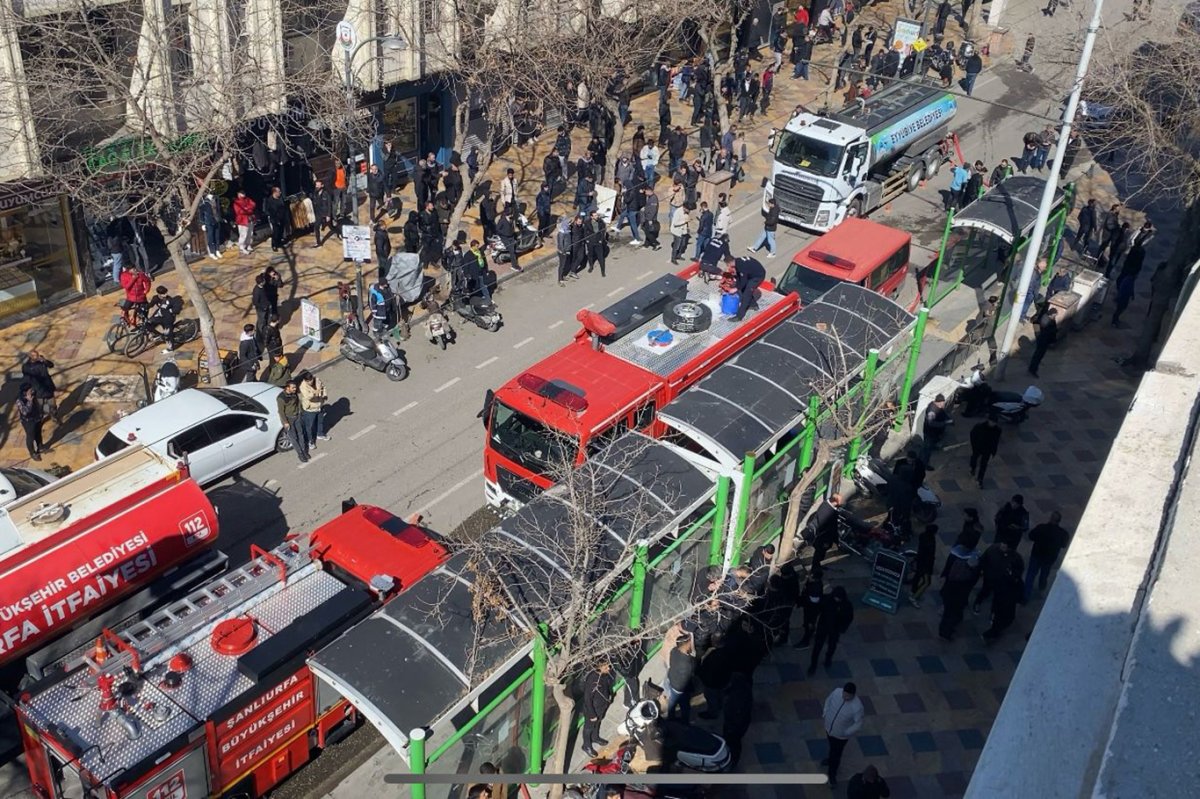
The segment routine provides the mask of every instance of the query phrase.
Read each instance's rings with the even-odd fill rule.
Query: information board
[[[316,338],[320,339],[322,330],[321,310],[319,306],[306,297],[301,300],[301,335],[305,337]]]
[[[876,552],[874,560],[869,588],[863,601],[867,604],[893,614],[897,612],[901,595],[903,594],[907,565],[906,557],[896,552],[882,549]]]
[[[343,225],[342,229],[343,239],[343,259],[364,262],[372,261],[371,242],[371,232],[370,227],[357,225]]]

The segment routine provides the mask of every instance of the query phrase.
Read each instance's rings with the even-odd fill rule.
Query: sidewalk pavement
[[[116,304],[123,296],[118,292],[86,298],[0,330],[6,380],[0,391],[0,405],[5,421],[0,427],[0,463],[38,467],[46,470],[77,469],[92,461],[95,444],[112,423],[146,399],[162,356],[156,346],[134,360],[108,351],[104,333],[120,318]],[[284,278],[279,307],[285,344],[296,371],[328,363],[339,357],[336,342],[319,352],[295,347],[300,334],[300,301],[307,298],[317,304],[327,325],[339,316],[336,283],[354,278],[354,264],[343,261],[337,239],[313,250],[311,236],[302,234],[281,253],[272,253],[265,240],[247,257],[231,247],[216,262],[205,258],[192,265],[213,312],[220,346],[235,349],[242,325],[256,321],[250,298],[255,276],[272,263]],[[771,127],[782,127],[797,103],[812,103],[825,89],[820,69],[813,67],[811,82],[792,80],[786,60],[768,111],[745,129],[749,154],[744,170],[749,179],[730,193],[733,208],[756,200],[760,178],[769,174],[771,157],[765,146]],[[62,422],[47,421],[43,438],[53,449],[40,463],[29,459],[14,409],[24,356],[35,347],[55,365],[51,371],[57,385]],[[510,166],[520,177],[519,197],[530,204],[541,183],[541,161],[553,146],[554,132],[548,130],[536,142],[508,149],[493,161],[487,174],[495,186]],[[625,127],[625,147],[639,124],[657,133],[657,92],[652,92],[631,102],[631,123]],[[404,212],[389,229],[395,247],[400,243],[403,222],[416,200],[411,184],[402,193]],[[179,349],[175,357],[185,375],[196,368],[200,340]],[[526,268],[555,255],[552,237],[526,257]],[[469,236],[483,239],[475,206],[462,221]],[[166,285],[173,294],[183,292],[178,278],[170,271],[156,275],[155,285]],[[568,190],[555,202],[554,214],[572,213],[573,191]],[[583,153],[590,138],[584,129],[573,130],[573,153]],[[690,121],[690,109],[672,96],[673,115],[681,121]],[[838,48],[823,45],[816,52],[816,60],[835,60]],[[866,10],[864,19],[885,17],[887,5]],[[501,281],[514,273],[507,264],[493,265]],[[671,181],[658,180],[660,195],[665,198]],[[692,137],[690,155],[696,151],[695,129],[685,125]],[[365,279],[370,283],[375,266],[367,265]],[[195,318],[189,304],[181,318]]]

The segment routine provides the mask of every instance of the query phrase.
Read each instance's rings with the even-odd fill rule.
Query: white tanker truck
[[[781,220],[818,232],[826,232],[848,216],[862,216],[907,190],[915,190],[923,180],[934,177],[950,155],[953,144],[949,127],[958,107],[952,94],[926,80],[906,80],[897,82],[827,117],[804,113],[793,118],[775,138],[772,174],[764,189],[764,209],[771,196],[778,202]]]

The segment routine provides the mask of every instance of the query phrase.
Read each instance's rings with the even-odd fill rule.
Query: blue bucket
[[[721,313],[728,316],[736,315],[739,308],[739,295],[731,293],[722,294],[720,303]]]

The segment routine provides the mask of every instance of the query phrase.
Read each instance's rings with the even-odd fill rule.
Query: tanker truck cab
[[[951,151],[949,124],[956,111],[955,99],[943,89],[923,80],[898,82],[829,116],[802,113],[791,119],[775,140],[772,174],[764,189],[764,201],[775,198],[783,221],[823,233],[848,217],[862,216],[906,191],[916,190],[923,180],[935,176]]]

